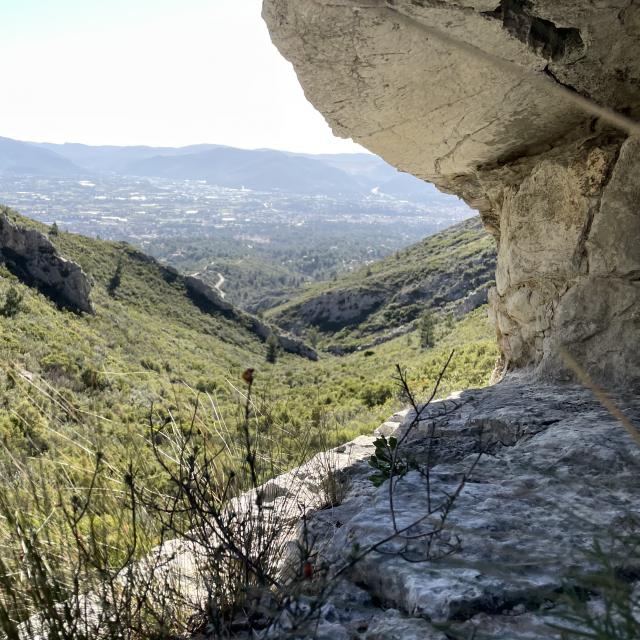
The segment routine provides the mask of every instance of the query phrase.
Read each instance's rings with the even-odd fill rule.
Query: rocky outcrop
[[[455,313],[456,317],[461,317],[480,307],[488,302],[488,293],[490,289],[489,285],[482,285],[459,301],[455,309]]]
[[[194,276],[185,276],[184,281],[185,287],[193,302],[205,312],[221,313],[246,327],[264,341],[272,335],[276,337],[281,348],[285,351],[313,360],[318,360],[317,352],[300,340],[282,333],[274,327],[268,325],[257,318],[239,309],[223,299],[218,290]]]
[[[345,589],[369,604],[372,620],[386,613],[397,625],[397,639],[411,638],[411,624],[424,626],[424,638],[490,638],[494,640],[543,640],[561,637],[548,624],[560,622],[563,614],[563,595],[597,568],[589,552],[595,539],[607,549],[616,544],[611,531],[619,533],[640,514],[638,471],[640,448],[625,429],[584,389],[540,384],[534,387],[514,377],[489,389],[468,391],[427,408],[402,445],[397,460],[411,459],[416,468],[394,482],[393,503],[388,480],[376,489],[368,479],[373,469],[367,464],[364,438],[358,440],[359,461],[352,457],[346,498],[340,506],[313,514],[312,530],[323,543],[326,562],[330,567],[342,567],[353,557],[355,544],[359,550],[387,541],[352,566]],[[439,509],[426,521],[420,519],[429,512],[427,496],[431,496],[432,504],[454,494],[468,470],[473,469],[451,510],[439,541],[419,535],[435,527],[442,513]],[[360,615],[338,604],[335,618],[344,629],[334,637],[356,638]],[[414,421],[415,413],[409,413],[400,424],[388,422],[379,431],[401,437]],[[617,399],[630,419],[640,420],[639,399]],[[409,530],[394,536],[393,509],[398,530],[417,521]],[[612,552],[611,562],[624,564],[625,559]],[[448,635],[440,635],[432,625],[444,625]],[[432,466],[429,478],[425,474],[426,464]]]
[[[635,2],[611,0],[587,5],[580,0],[437,0],[264,0],[263,13],[275,44],[294,65],[307,97],[323,113],[337,135],[353,138],[401,169],[459,195],[478,210],[499,244],[496,286],[490,297],[499,342],[508,368],[534,370],[541,376],[562,379],[568,375],[557,349],[564,345],[592,374],[612,385],[634,386],[640,383],[640,214],[637,204],[639,129],[632,119],[640,114],[640,6]]]
[[[302,302],[282,317],[286,325],[288,316],[294,316],[291,326],[298,330],[304,327],[317,326],[324,330],[336,330],[349,325],[356,325],[363,321],[380,307],[388,296],[382,288],[372,288],[360,286],[343,289],[337,288],[331,289]]]
[[[36,287],[60,306],[79,312],[94,313],[91,297],[91,286],[87,277],[79,265],[60,256],[51,241],[39,231],[14,224],[3,214],[0,218],[0,263],[4,264],[26,284]]]
[[[361,337],[371,337],[367,344],[378,344],[410,330],[427,308],[446,314],[452,313],[460,317],[487,302],[487,290],[494,277],[496,260],[495,243],[483,228],[477,216],[464,221],[371,265],[345,275],[334,282],[318,286],[269,311],[268,315],[276,324],[296,333],[305,331],[312,325],[324,331],[333,332],[344,329],[337,338],[345,348],[355,347],[349,330]]]

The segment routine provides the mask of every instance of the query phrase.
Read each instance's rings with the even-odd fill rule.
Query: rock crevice
[[[531,3],[526,0],[501,0],[500,4],[494,11],[482,12],[487,17],[500,20],[504,28],[508,33],[527,45],[535,53],[552,60],[562,60],[565,56],[577,53],[582,53],[584,45],[579,29],[558,27],[552,21],[537,17],[531,13]]]

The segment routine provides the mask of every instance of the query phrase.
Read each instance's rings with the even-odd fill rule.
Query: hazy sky
[[[337,152],[360,150],[354,143],[334,137],[321,115],[306,101],[292,69],[272,45],[260,14],[261,0],[0,0],[0,85],[3,91],[0,106],[0,135],[24,140],[58,142],[72,141],[93,144],[139,144],[176,146],[206,142],[252,148],[263,147],[312,152]]]

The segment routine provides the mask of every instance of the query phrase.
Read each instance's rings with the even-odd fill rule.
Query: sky
[[[273,46],[260,15],[261,0],[0,0],[0,87],[0,136],[39,142],[81,142],[87,144],[178,146],[200,143],[214,143],[249,148],[270,148],[313,153],[333,153],[363,151],[356,143],[335,137],[321,115],[307,102],[292,67]]]

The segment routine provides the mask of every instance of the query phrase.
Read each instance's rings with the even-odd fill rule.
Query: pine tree
[[[57,223],[54,221],[49,230],[49,236],[53,236],[54,237],[59,235],[59,229]]]
[[[266,358],[267,362],[274,364],[276,362],[279,352],[279,342],[277,338],[274,334],[270,334],[266,341],[267,349]]]
[[[23,295],[12,285],[8,290],[6,295],[4,304],[0,310],[0,314],[6,317],[13,317],[20,311],[23,299]]]
[[[435,343],[434,331],[435,325],[432,312],[426,311],[423,315],[420,321],[419,327],[420,335],[420,343],[423,348],[427,348],[432,347]]]
[[[307,331],[307,338],[309,342],[314,349],[316,348],[319,341],[320,336],[317,328],[313,326]]]
[[[119,260],[116,269],[107,286],[107,291],[110,296],[113,296],[118,288],[120,287],[122,278],[123,265],[122,260]]]

